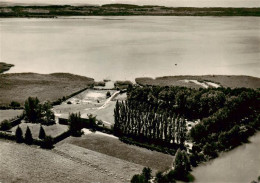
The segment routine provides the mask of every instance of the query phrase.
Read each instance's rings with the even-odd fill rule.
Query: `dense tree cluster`
[[[193,167],[202,161],[217,157],[219,152],[229,150],[246,141],[256,130],[260,129],[260,90],[241,88],[232,89],[228,88],[221,88],[195,89],[180,87],[162,87],[158,86],[150,87],[149,86],[141,87],[128,87],[127,98],[126,102],[117,102],[114,112],[115,121],[114,132],[117,136],[121,136],[141,142],[150,143],[157,143],[168,148],[178,148],[187,139],[191,140],[193,144],[192,150],[188,156],[180,156],[187,160]],[[201,122],[193,127],[187,135],[186,128],[185,120],[189,120],[193,121],[199,119]],[[171,173],[176,177],[177,170]],[[176,146],[169,146],[173,141]],[[183,168],[180,172],[186,172]],[[163,175],[163,179],[168,178]]]
[[[155,112],[161,114],[166,113],[172,116],[175,114],[181,115],[190,120],[197,119],[201,119],[215,113],[218,109],[223,107],[226,101],[226,95],[229,89],[220,88],[214,89],[215,88],[205,89],[198,89],[200,90],[190,88],[180,87],[163,87],[155,86],[153,87],[140,87],[130,88],[128,91],[128,100],[135,101],[143,102],[151,108],[155,110]]]
[[[93,114],[88,115],[88,119],[82,119],[80,113],[71,113],[68,120],[69,122],[69,129],[72,136],[81,136],[82,134],[82,128],[90,128],[90,129],[95,131],[98,126],[97,125],[96,121],[96,116],[91,115]]]
[[[196,145],[196,150],[192,150],[195,154],[201,152],[209,158],[217,156],[217,152],[228,150],[239,145],[240,144],[247,141],[248,137],[252,135],[260,126],[260,94],[259,90],[242,89],[229,90],[229,95],[226,95],[226,101],[223,107],[218,109],[215,113],[208,117],[203,119],[201,123],[197,124],[190,132],[190,136],[193,141]]]
[[[45,125],[53,124],[54,122],[54,114],[51,110],[51,106],[52,107],[49,102],[45,102],[44,104],[40,104],[40,102],[36,96],[36,98],[30,97],[25,101],[25,110],[24,108],[25,117],[29,122],[36,123],[47,124]]]
[[[115,135],[120,136],[124,135],[139,140],[147,141],[167,146],[168,146],[174,143],[182,145],[186,139],[186,123],[185,119],[191,119],[189,120],[199,119],[210,116],[210,115],[215,113],[218,109],[223,107],[226,101],[225,93],[225,89],[202,89],[198,90],[184,87],[161,87],[158,86],[154,87],[128,87],[128,99],[124,102],[117,102],[114,112],[115,122],[114,129]]]

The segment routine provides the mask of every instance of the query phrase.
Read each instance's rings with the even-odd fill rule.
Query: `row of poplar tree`
[[[129,100],[121,102],[117,101],[114,111],[115,124],[114,125],[114,131],[115,135],[120,136],[125,136],[144,141],[167,145],[174,144],[178,144],[183,145],[186,137],[186,122],[184,118],[178,115],[166,111],[162,113],[157,113],[156,109],[150,105],[147,105],[147,103],[133,100]]]

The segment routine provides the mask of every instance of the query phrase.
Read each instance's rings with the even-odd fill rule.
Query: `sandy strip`
[[[86,128],[83,128],[82,131],[84,134],[85,135],[91,134],[94,133],[98,135],[101,135],[113,138],[117,139],[119,138],[113,135],[108,134],[101,132],[98,131],[94,132],[93,132]]]
[[[190,80],[184,79],[186,80],[181,80],[187,83],[192,82],[203,87],[204,88],[208,88],[209,86],[204,83],[202,83],[196,80]]]
[[[215,88],[219,88],[221,86],[217,84],[212,82],[205,82],[208,83],[206,84]]]

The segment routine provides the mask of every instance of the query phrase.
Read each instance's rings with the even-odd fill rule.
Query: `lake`
[[[205,164],[206,165],[201,165],[193,170],[192,173],[195,177],[195,183],[249,183],[254,180],[257,180],[257,177],[260,176],[260,156],[259,152],[260,148],[260,133],[258,132],[257,134],[249,138],[251,143],[245,144],[229,152],[225,153],[220,157]]]
[[[0,34],[1,38],[0,51],[0,61],[16,65],[8,72],[32,72],[41,73],[68,72],[91,77],[97,80],[107,79],[118,80],[133,80],[137,77],[149,76],[154,77],[168,75],[191,75],[214,74],[241,75],[248,75],[260,77],[260,17],[189,17],[133,16],[129,17],[60,17],[56,19],[48,19],[0,18]]]

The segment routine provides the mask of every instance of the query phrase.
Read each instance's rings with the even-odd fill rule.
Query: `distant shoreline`
[[[126,4],[108,4],[100,6],[95,6],[91,5],[85,6],[58,5],[38,6],[10,6],[0,7],[0,18],[10,18],[14,17],[29,18],[55,18],[59,16],[260,16],[260,8],[225,8],[209,7],[205,8],[185,7],[176,7],[154,6],[147,6],[149,5],[142,6]]]
[[[178,86],[182,87],[201,88],[205,84],[206,88],[210,87],[214,87],[214,83],[222,87],[239,88],[243,87],[248,88],[256,89],[260,88],[260,78],[251,76],[241,75],[182,75],[180,76],[166,76],[158,77],[154,79],[149,77],[143,77],[137,78],[135,79],[136,83],[142,86]]]

